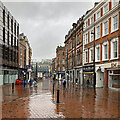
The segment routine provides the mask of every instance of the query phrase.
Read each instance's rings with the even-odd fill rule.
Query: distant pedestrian
[[[63,79],[63,83],[64,89],[66,86],[66,81],[67,80]]]
[[[89,78],[87,81],[87,88],[88,88],[90,83]]]
[[[76,91],[78,88],[78,78],[76,78]]]

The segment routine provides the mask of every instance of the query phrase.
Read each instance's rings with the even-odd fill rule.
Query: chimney
[[[94,4],[94,8],[98,3],[100,2],[95,2]]]

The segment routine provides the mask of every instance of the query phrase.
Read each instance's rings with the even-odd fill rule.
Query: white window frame
[[[92,63],[93,61],[92,59],[91,61],[91,57],[92,55],[91,51],[92,49],[94,53],[94,51],[93,47],[89,49],[89,56],[90,54],[89,59],[89,63]],[[93,56],[94,58],[94,54],[93,52]]]
[[[95,30],[91,29],[90,32],[90,42],[93,42],[94,40],[94,34],[91,34],[92,33],[94,33],[94,31]]]
[[[88,56],[88,50],[89,49],[85,50],[85,63],[88,63],[88,59],[89,59]],[[88,57],[87,62],[86,59],[86,51],[87,53],[87,59]]]
[[[88,26],[88,19],[85,23],[86,29]]]
[[[95,60],[96,62],[100,62],[100,58],[101,52],[100,44],[96,46],[95,49]],[[100,51],[99,54],[99,61],[98,59],[98,55],[97,51],[98,47]]]
[[[103,14],[106,14],[109,10],[109,3],[108,2],[104,5],[103,10]],[[106,6],[108,8],[106,12]]]
[[[102,45],[102,61],[105,61],[109,59],[108,56],[109,58],[109,50],[108,52],[109,48],[109,45],[108,40],[106,43],[105,41]],[[105,58],[105,45],[107,45],[107,58]]]
[[[97,13],[96,13],[96,20],[98,20],[101,17],[101,11],[99,10],[97,11]],[[98,14],[98,13],[100,13]],[[99,16],[98,16],[99,15]]]
[[[85,44],[88,44],[88,31],[85,35]]]
[[[109,34],[109,20],[107,20],[103,22],[103,36],[105,36]],[[105,33],[105,24],[107,21],[107,27],[108,25],[107,29],[108,29],[107,33]]]
[[[119,0],[112,0],[112,8],[116,7],[119,3]],[[116,1],[116,2],[115,3],[115,1]]]
[[[118,12],[114,14],[111,18],[111,33],[117,31],[119,28],[119,13]],[[117,16],[118,16],[118,26],[115,30],[114,27],[114,22],[113,24],[114,20],[114,17]]]
[[[118,37],[117,38],[113,38],[111,41],[111,60],[116,59],[118,59],[118,53],[119,51],[118,52],[119,48],[119,47],[118,43],[119,45],[118,40],[119,40]],[[114,51],[113,44],[115,42],[117,42],[117,57],[115,59],[114,57],[114,53],[113,49]]]
[[[90,19],[90,24],[94,23],[94,17],[93,15]],[[93,22],[92,20],[93,17]]]
[[[96,26],[96,35],[96,39],[99,39],[101,35],[101,28],[100,24]],[[100,27],[99,37],[98,34],[98,29],[97,28]]]

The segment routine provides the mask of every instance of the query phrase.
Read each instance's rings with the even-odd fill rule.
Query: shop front
[[[78,82],[81,86],[83,84],[82,75],[82,68],[77,68],[76,70],[76,74],[77,84]]]
[[[116,68],[112,69],[108,69],[109,73],[108,71],[109,75],[109,79],[108,86],[110,88],[120,88],[120,68]]]
[[[84,66],[83,69],[83,85],[87,85],[87,80],[89,80],[89,85],[92,86],[93,86],[94,82],[94,66],[92,65],[88,65],[90,66]]]

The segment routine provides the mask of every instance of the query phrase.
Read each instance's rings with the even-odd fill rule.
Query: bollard
[[[12,83],[12,89],[14,89],[14,83]]]
[[[53,85],[53,96],[54,94],[54,83]]]
[[[59,103],[59,90],[57,90],[57,103]]]

